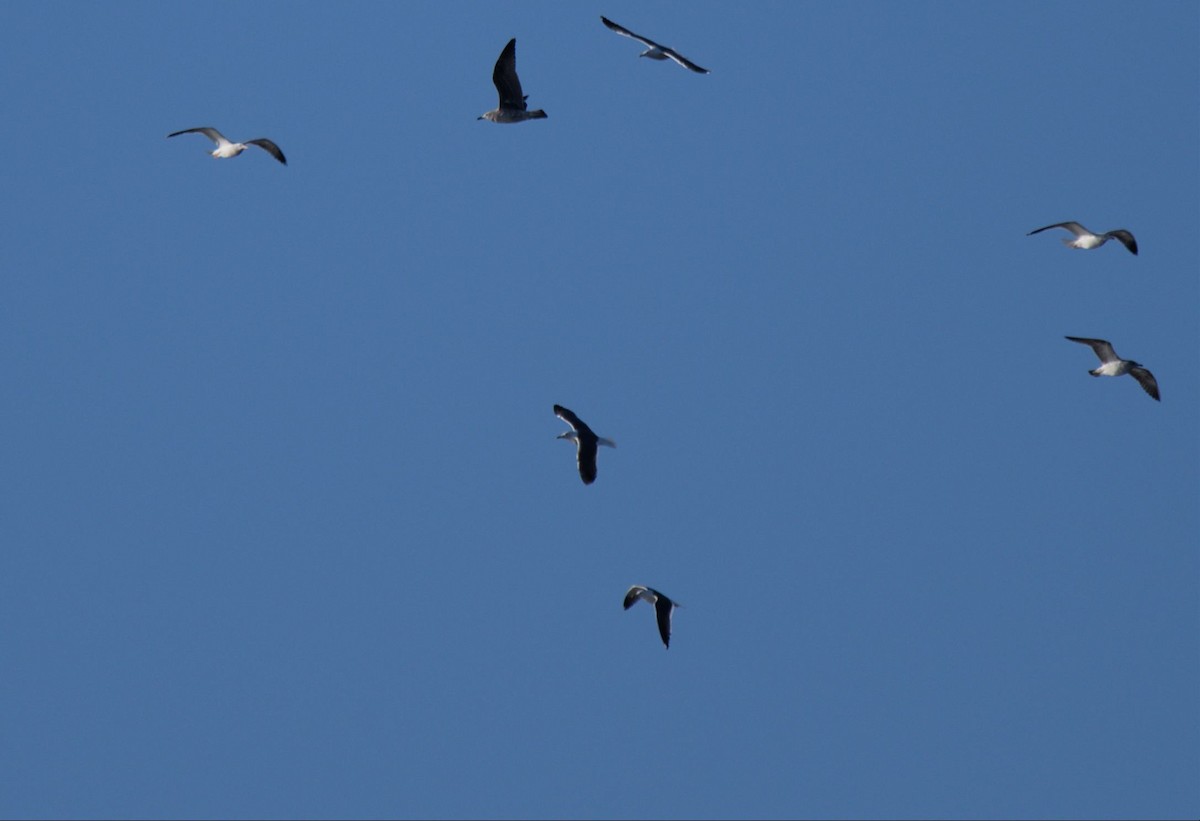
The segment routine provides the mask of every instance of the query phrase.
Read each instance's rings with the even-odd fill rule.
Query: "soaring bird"
[[[213,127],[198,127],[170,133],[167,138],[190,133],[201,133],[213,140],[217,147],[210,154],[215,158],[230,158],[238,155],[251,145],[257,146],[265,150],[281,163],[286,165],[287,161],[282,151],[273,141],[263,138],[254,139],[243,142],[233,142],[229,140]]]
[[[669,643],[671,632],[671,622],[673,609],[679,605],[660,592],[651,588],[639,585],[635,585],[630,587],[625,596],[623,607],[627,610],[636,603],[638,599],[644,600],[655,607],[656,617],[660,635],[665,647],[669,649]]]
[[[1160,402],[1160,393],[1155,377],[1146,368],[1136,361],[1121,359],[1115,352],[1112,345],[1106,340],[1065,336],[1069,340],[1090,346],[1102,362],[1101,366],[1088,372],[1093,376],[1118,376],[1126,374],[1132,375],[1149,395]]]
[[[512,38],[502,51],[494,67],[493,82],[499,94],[499,107],[476,118],[499,123],[514,123],[534,119],[546,118],[547,114],[542,110],[527,111],[527,95],[523,94],[515,66],[515,38]]]
[[[599,445],[615,448],[616,444],[612,440],[598,436],[572,411],[555,403],[553,407],[554,414],[571,426],[572,430],[560,434],[555,438],[571,440],[576,444],[578,469],[582,480],[586,485],[595,481],[597,473],[597,451]]]
[[[639,56],[661,61],[669,59],[694,72],[704,74],[710,73],[708,70],[697,65],[669,47],[663,46],[643,36],[637,34],[601,15],[602,23],[611,30],[619,34],[633,39],[648,47],[646,51],[642,52]]]
[[[1138,254],[1137,242],[1131,232],[1125,229],[1117,229],[1099,234],[1093,233],[1077,222],[1068,221],[1043,227],[1027,233],[1027,237],[1053,228],[1062,228],[1072,233],[1076,239],[1065,239],[1061,240],[1067,246],[1078,249],[1090,249],[1097,248],[1103,245],[1110,239],[1115,239],[1119,241],[1134,255]]]

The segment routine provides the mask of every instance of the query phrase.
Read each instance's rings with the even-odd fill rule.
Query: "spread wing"
[[[686,58],[671,48],[662,47],[661,50],[665,55],[680,65],[694,72],[704,74],[711,73],[706,69],[701,67]]]
[[[635,604],[646,590],[646,588],[638,585],[634,585],[628,590],[624,599],[623,606],[626,610]]]
[[[1115,229],[1115,230],[1107,232],[1108,236],[1116,239],[1122,243],[1132,254],[1138,255],[1138,247],[1136,241],[1131,232],[1125,229]]]
[[[597,443],[594,437],[581,437],[577,441],[577,463],[581,479],[584,484],[590,484],[595,481],[597,474]]]
[[[1130,370],[1130,373],[1150,396],[1156,400],[1161,401],[1158,386],[1155,377],[1145,368],[1141,366],[1136,366]]]
[[[283,153],[277,145],[271,140],[264,138],[259,138],[246,141],[246,145],[255,145],[261,147],[273,156],[279,162],[286,165],[287,161]]]
[[[527,107],[515,66],[515,37],[507,43],[496,63],[493,72],[493,81],[499,95],[499,108],[524,111]]]
[[[214,128],[210,127],[197,127],[174,132],[166,136],[169,138],[190,133],[199,133],[208,137],[219,146],[225,144],[230,144],[230,141]]]
[[[1079,338],[1071,336],[1065,336],[1068,340],[1083,344],[1089,345],[1103,363],[1113,362],[1119,359],[1110,343],[1106,340],[1087,338]]]
[[[619,34],[633,39],[645,45],[650,48],[656,48],[661,49],[665,52],[659,44],[647,38],[637,34],[601,15],[602,23],[611,30]]]
[[[591,432],[590,428],[572,411],[562,406],[555,404],[553,407],[554,414],[564,421],[578,433]]]
[[[671,632],[671,619],[674,606],[672,601],[660,593],[655,604],[656,614],[659,632],[665,647],[669,648],[669,644]]]
[[[1092,233],[1077,222],[1072,221],[1068,221],[1042,227],[1029,232],[1027,236],[1032,235],[1055,228],[1063,228],[1069,231],[1077,237],[1091,234]]]

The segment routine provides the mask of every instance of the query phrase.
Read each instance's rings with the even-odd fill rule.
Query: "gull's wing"
[[[578,433],[586,432],[591,433],[590,428],[572,411],[562,406],[555,404],[553,407],[554,414],[574,429]]]
[[[277,160],[281,163],[286,165],[287,163],[285,156],[278,146],[271,140],[264,138],[259,138],[246,141],[246,145],[255,145],[261,147],[273,156]]]
[[[623,607],[627,610],[637,602],[648,589],[639,585],[634,585],[629,588],[624,599]]]
[[[661,51],[668,57],[676,62],[680,65],[694,72],[705,74],[710,73],[708,69],[703,68],[692,62],[671,48],[664,47],[660,47]]]
[[[1133,376],[1147,393],[1156,400],[1161,401],[1158,386],[1155,378],[1150,371],[1140,365],[1130,369],[1129,373]]]
[[[1111,344],[1106,340],[1087,338],[1079,338],[1071,336],[1066,336],[1065,339],[1090,346],[1096,354],[1103,364],[1120,360]]]
[[[167,135],[168,138],[184,134],[193,133],[201,133],[213,140],[218,146],[231,144],[230,141],[214,128],[210,127],[197,127],[178,131]]]
[[[659,632],[665,647],[669,648],[669,643],[671,632],[671,621],[674,604],[671,600],[659,593],[655,604],[656,616]]]
[[[601,18],[603,24],[611,30],[619,34],[636,40],[650,48],[657,48],[666,53],[669,51],[650,39],[637,34],[610,20],[602,15]]]
[[[499,108],[525,111],[527,107],[515,66],[515,37],[507,43],[496,63],[493,72],[493,81],[499,95]]]
[[[577,442],[577,464],[582,481],[586,484],[590,484],[595,481],[597,474],[597,442],[595,436],[580,436]]]
[[[1117,229],[1107,232],[1107,236],[1118,240],[1134,255],[1138,255],[1138,249],[1136,241],[1131,232],[1125,229]]]
[[[1073,221],[1068,221],[1042,227],[1029,232],[1027,236],[1036,234],[1054,228],[1063,228],[1069,231],[1077,237],[1091,235],[1090,231],[1077,222]]]

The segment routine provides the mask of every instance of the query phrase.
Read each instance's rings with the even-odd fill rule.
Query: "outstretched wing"
[[[577,447],[577,463],[581,479],[584,484],[590,484],[594,482],[597,475],[597,443],[595,437],[580,436],[576,443]]]
[[[1117,229],[1107,232],[1107,235],[1118,240],[1134,255],[1138,255],[1138,247],[1136,241],[1131,232],[1125,229]]]
[[[1079,338],[1071,336],[1065,336],[1066,339],[1079,343],[1089,345],[1103,363],[1113,362],[1119,359],[1110,343],[1106,340],[1087,338]]]
[[[603,24],[611,30],[621,35],[634,39],[650,48],[657,48],[666,51],[657,43],[647,38],[637,34],[601,15],[601,19]]]
[[[287,161],[283,153],[277,145],[271,140],[264,138],[259,138],[246,141],[246,145],[255,145],[261,147],[273,156],[279,162],[286,165]]]
[[[624,599],[623,606],[626,610],[635,604],[647,589],[639,585],[634,585],[629,588]]]
[[[665,55],[680,65],[694,72],[704,74],[711,73],[706,69],[701,67],[686,58],[671,48],[662,47],[661,50]]]
[[[499,95],[499,108],[524,111],[527,107],[515,66],[515,37],[504,48],[495,65],[493,73],[493,81]]]
[[[1042,227],[1029,232],[1027,236],[1032,235],[1055,228],[1063,228],[1069,231],[1077,237],[1090,234],[1092,233],[1077,222],[1073,221],[1068,221]]]
[[[178,131],[167,135],[168,138],[190,133],[198,133],[203,134],[211,139],[219,146],[225,144],[230,144],[230,141],[214,128],[210,127],[197,127]]]
[[[669,644],[671,632],[671,619],[674,606],[672,601],[660,593],[655,604],[656,616],[659,632],[665,647],[669,648]]]
[[[1156,400],[1161,401],[1158,386],[1155,377],[1145,368],[1141,366],[1136,366],[1130,370],[1130,373],[1150,396]]]

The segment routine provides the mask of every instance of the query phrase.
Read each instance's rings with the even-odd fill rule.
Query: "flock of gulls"
[[[516,41],[513,37],[505,46],[495,64],[492,78],[499,97],[498,106],[476,118],[497,123],[514,123],[547,118],[546,111],[539,109],[530,111],[516,69]],[[600,446],[616,448],[614,440],[599,436],[569,408],[554,404],[553,413],[571,428],[557,437],[575,443],[578,472],[584,485],[591,485],[597,478],[597,455]],[[1157,381],[1150,371],[1138,362],[1119,358],[1110,342],[1101,339],[1067,336],[1067,340],[1090,346],[1100,360],[1100,366],[1088,372],[1093,376],[1114,376],[1131,375],[1153,399],[1161,401]],[[1061,240],[1069,247],[1082,250],[1097,249],[1113,239],[1119,241],[1131,254],[1138,255],[1137,241],[1128,229],[1116,229],[1096,234],[1074,220],[1043,226],[1027,233],[1027,237],[1059,227],[1068,231],[1073,238]],[[206,126],[186,129],[168,134],[168,138],[194,133],[208,137],[216,146],[211,155],[219,160],[236,157],[252,145],[263,149],[282,164],[287,165],[285,155],[276,143],[266,137],[237,142],[230,141],[215,128]],[[654,588],[633,584],[624,595],[623,606],[626,611],[641,599],[654,607],[659,635],[665,647],[669,648],[673,612],[680,604]],[[711,73],[671,48],[660,44],[601,16],[602,24],[613,32],[636,41],[647,47],[639,56],[659,61],[671,60],[680,66],[698,74]]]

